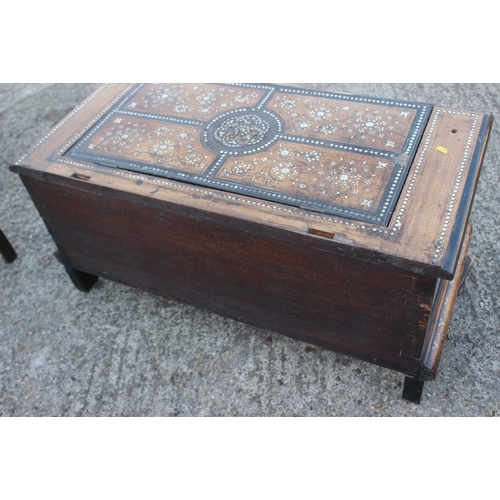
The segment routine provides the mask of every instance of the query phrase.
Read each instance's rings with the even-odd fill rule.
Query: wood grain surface
[[[223,315],[412,375],[416,373],[437,279],[339,255],[308,246],[306,236],[294,242],[260,234],[255,224],[195,210],[180,210],[167,204],[153,207],[143,203],[143,197],[135,196],[125,200],[95,192],[91,183],[77,189],[23,176],[23,181],[60,251],[68,260],[67,266],[86,273],[110,279]]]

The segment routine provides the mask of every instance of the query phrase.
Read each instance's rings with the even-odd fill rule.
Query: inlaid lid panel
[[[399,196],[432,108],[427,104],[306,90],[268,85],[238,84],[142,84],[134,87],[65,153],[66,157],[88,161],[107,167],[140,172],[274,201],[298,207],[380,225],[387,225]]]

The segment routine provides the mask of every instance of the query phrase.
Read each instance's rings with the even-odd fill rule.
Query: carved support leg
[[[57,260],[64,266],[66,271],[72,282],[77,289],[81,291],[86,292],[90,291],[97,280],[99,276],[95,276],[72,268],[66,256],[57,250],[54,254]]]
[[[410,377],[405,377],[405,381],[403,391],[403,399],[413,403],[420,404],[421,397],[423,390],[424,382]]]
[[[17,257],[17,255],[14,249],[1,229],[0,231],[0,252],[7,263],[13,262]]]

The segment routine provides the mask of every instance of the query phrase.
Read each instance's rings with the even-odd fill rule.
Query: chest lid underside
[[[406,178],[433,107],[423,103],[374,98],[269,85],[247,84],[141,84],[134,87],[66,152],[64,156],[98,164],[102,166],[139,172],[273,201],[301,208],[384,226],[388,224]]]

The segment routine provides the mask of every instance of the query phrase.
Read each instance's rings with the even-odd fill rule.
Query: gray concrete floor
[[[0,416],[497,416],[500,412],[500,235],[500,192],[498,188],[500,145],[498,120],[494,125],[471,217],[474,229],[470,252],[477,261],[457,300],[437,379],[425,385],[422,403],[416,406],[401,399],[403,375],[233,321],[219,316],[102,279],[87,295],[76,290],[54,257],[55,246],[19,178],[7,169],[24,151],[93,90],[97,84],[0,84],[0,226],[18,252],[18,259],[10,265],[0,261]],[[301,86],[391,98],[423,101],[442,106],[491,113],[500,119],[500,84],[293,84]]]

